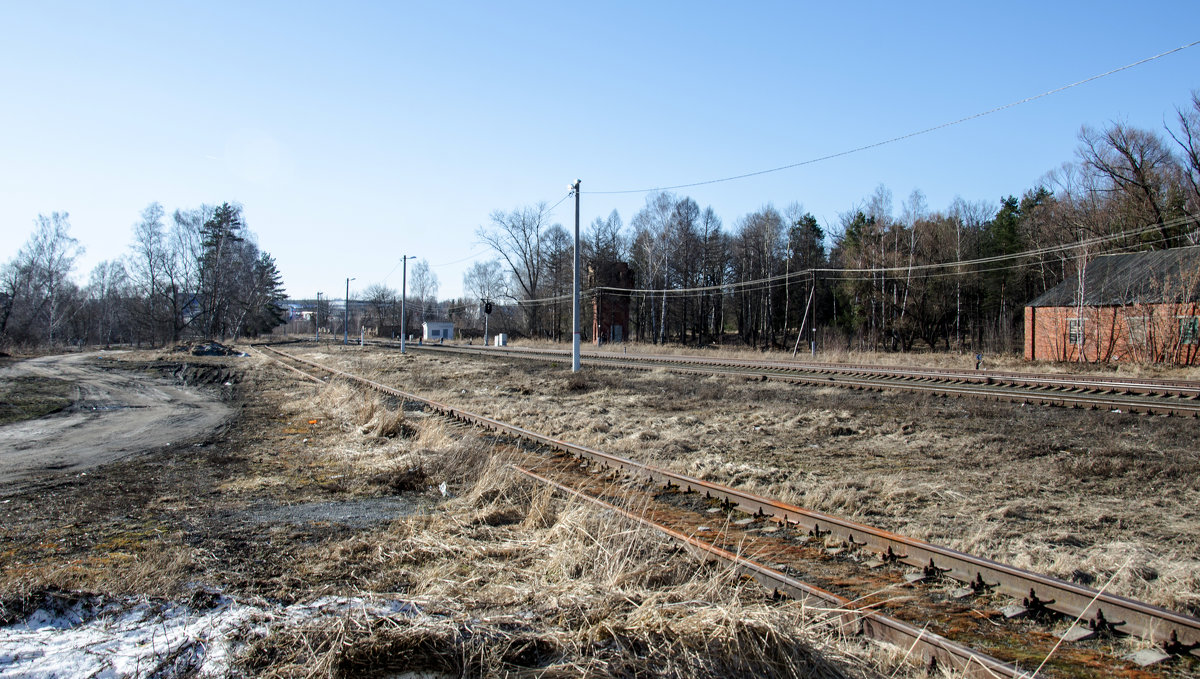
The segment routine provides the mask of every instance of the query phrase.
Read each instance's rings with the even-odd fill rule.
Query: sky
[[[343,296],[348,277],[352,296],[376,282],[400,289],[402,255],[425,259],[439,280],[441,299],[461,296],[463,272],[474,262],[496,258],[476,236],[494,211],[560,201],[579,178],[582,226],[617,209],[626,227],[654,188],[701,182],[809,161],[973,116],[1200,40],[1200,2],[1168,2],[1024,2],[987,3],[633,2],[583,3],[381,2],[6,2],[0,6],[0,262],[10,261],[29,237],[38,214],[69,212],[72,234],[86,250],[74,272],[81,285],[99,262],[126,256],[141,210],[157,201],[169,212],[228,201],[240,203],[260,248],[275,257],[290,297]],[[828,228],[882,185],[893,193],[896,212],[913,190],[923,191],[929,208],[942,211],[956,198],[994,203],[1034,187],[1045,173],[1075,159],[1080,128],[1118,122],[1161,131],[1200,86],[1199,45],[1055,94],[901,141],[756,177],[674,190],[717,212],[728,231],[753,210],[798,202]],[[550,221],[574,227],[573,199],[557,206]]]

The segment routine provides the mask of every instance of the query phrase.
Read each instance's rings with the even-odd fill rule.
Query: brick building
[[[1159,362],[1192,365],[1200,364],[1200,245],[1166,250],[1101,256],[1087,263],[1082,278],[1074,275],[1025,306],[1025,354],[1027,360],[1110,362]]]
[[[627,263],[616,261],[603,261],[588,266],[588,286],[598,290],[593,299],[593,313],[592,342],[598,345],[608,343],[620,343],[627,340],[630,322],[630,302],[629,293],[623,291],[632,288],[634,275]]]

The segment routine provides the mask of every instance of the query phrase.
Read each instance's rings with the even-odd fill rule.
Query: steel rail
[[[1064,375],[1010,371],[971,371],[913,366],[900,366],[894,367],[864,364],[829,363],[805,361],[770,360],[766,361],[728,357],[715,358],[691,355],[613,354],[601,352],[587,352],[582,355],[593,360],[641,360],[794,371],[905,377],[910,378],[928,377],[940,380],[974,382],[989,384],[997,382],[1030,385],[1098,388],[1113,391],[1119,390],[1168,396],[1200,398],[1200,380],[1168,380],[1131,377],[1087,375]],[[563,350],[510,347],[493,349],[440,345],[421,345],[418,349],[457,350],[496,354],[522,354],[557,356],[564,354]]]
[[[1034,403],[1045,405],[1166,414],[1189,417],[1200,417],[1200,403],[1175,403],[1115,396],[1053,393],[995,386],[964,386],[949,384],[933,384],[854,377],[825,377],[779,374],[765,374],[759,371],[727,369],[716,372],[704,369],[668,366],[661,364],[609,363],[607,365],[639,370],[665,369],[680,374],[710,375],[715,374],[764,378],[772,380],[820,386],[835,386],[863,390],[868,389],[877,391],[888,390],[946,396],[966,396],[1021,403]]]
[[[1114,390],[1091,382],[1080,382],[1052,377],[1047,379],[1003,380],[994,375],[980,376],[967,373],[930,371],[912,373],[882,369],[855,371],[836,369],[814,370],[821,375],[802,375],[806,368],[787,365],[788,374],[763,364],[719,362],[706,359],[684,359],[673,357],[632,356],[628,357],[588,355],[588,363],[599,366],[647,370],[658,368],[684,374],[751,376],[806,384],[878,390],[894,390],[935,394],[979,397],[1006,401],[1175,415],[1200,418],[1200,402],[1189,395],[1180,396],[1157,389],[1137,391],[1127,385],[1121,387],[1126,392],[1133,391],[1138,396],[1128,396],[1043,390],[1054,387],[1108,391]],[[525,350],[520,353],[501,353],[491,350],[430,345],[419,348],[437,351],[558,361],[559,354],[553,351]],[[970,382],[978,386],[967,386],[955,383]],[[708,365],[708,369],[689,366]]]
[[[824,513],[800,507],[564,441],[402,391],[362,377],[264,346],[274,353],[398,397],[422,403],[435,412],[497,432],[531,441],[652,481],[667,488],[677,487],[690,492],[702,492],[748,514],[769,517],[783,524],[800,527],[814,534],[832,534],[851,548],[864,547],[887,558],[921,568],[928,568],[965,583],[980,582],[987,588],[1074,618],[1120,626],[1120,631],[1164,645],[1178,643],[1200,657],[1200,619],[1127,598],[1061,580]]]
[[[949,668],[956,676],[989,678],[998,677],[1028,677],[1027,673],[1014,666],[929,631],[872,611],[862,609],[849,599],[803,582],[784,573],[629,511],[512,463],[511,468],[523,475],[576,498],[584,500],[672,538],[702,558],[714,559],[731,565],[739,575],[752,578],[767,588],[823,610],[823,618],[844,633],[858,634],[919,652],[926,664]]]
[[[868,609],[863,604],[799,580],[783,572],[674,529],[510,462],[509,467],[518,473],[561,492],[622,516],[638,524],[666,535],[700,558],[719,561],[730,565],[738,575],[753,579],[773,592],[805,603],[818,613],[818,621],[832,626],[842,634],[857,635],[893,644],[917,655],[929,668],[944,667],[967,679],[993,679],[997,677],[1026,678],[1031,675],[1017,667],[930,631]],[[301,358],[293,356],[264,345],[254,345],[257,350],[266,349],[278,355],[358,382],[386,393],[433,407],[435,402]],[[324,383],[319,378],[271,356],[281,365],[309,380]]]

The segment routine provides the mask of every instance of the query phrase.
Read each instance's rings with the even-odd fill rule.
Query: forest
[[[32,235],[14,258],[0,267],[0,346],[26,348],[53,345],[160,345],[187,337],[223,339],[259,335],[283,323],[287,314],[281,303],[286,295],[273,257],[259,249],[244,222],[240,205],[225,203],[175,211],[168,220],[162,205],[151,203],[133,228],[133,241],[125,258],[102,262],[93,269],[86,285],[78,285],[69,277],[83,248],[70,234],[69,214],[38,215]]]

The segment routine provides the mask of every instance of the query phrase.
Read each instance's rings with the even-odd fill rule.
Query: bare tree
[[[497,210],[491,214],[491,227],[477,229],[477,235],[480,240],[494,249],[506,264],[514,283],[513,289],[509,293],[518,303],[536,300],[542,292],[541,279],[544,269],[543,243],[542,232],[546,226],[548,212],[546,203],[540,201],[537,205],[517,208],[507,213]],[[540,307],[536,303],[520,304],[526,316],[527,330],[533,335],[541,331],[541,320]]]
[[[494,300],[507,294],[504,276],[501,263],[495,259],[485,262],[476,262],[463,276],[463,286],[468,294],[479,300]]]
[[[181,255],[170,248],[163,223],[165,212],[161,204],[154,201],[143,210],[140,221],[134,225],[134,242],[130,245],[129,268],[129,279],[137,294],[139,310],[136,318],[152,340],[161,340],[171,337],[175,331],[173,315],[175,305],[171,302],[172,272],[176,270],[175,259]]]
[[[163,289],[161,294],[170,311],[171,325],[171,341],[178,341],[196,319],[202,319],[199,307],[201,280],[200,266],[203,249],[202,229],[204,224],[210,220],[215,211],[214,206],[203,205],[193,210],[175,210],[172,226],[166,237],[169,255],[165,260]]]
[[[1156,224],[1159,228],[1160,247],[1172,247],[1184,230],[1168,224],[1172,212],[1171,199],[1178,188],[1176,184],[1180,169],[1168,146],[1158,134],[1114,122],[1101,133],[1086,126],[1080,132],[1081,147],[1079,152],[1085,166],[1098,173],[1105,184],[1096,188],[1122,200],[1112,206],[1119,211],[1116,215],[1132,225]]]
[[[429,311],[433,310],[436,316],[436,299],[439,286],[438,278],[431,270],[427,260],[421,259],[415,263],[410,274],[409,290],[419,303],[419,317],[418,322],[424,322]]]
[[[89,341],[102,343],[106,345],[130,339],[132,309],[131,304],[136,297],[124,264],[119,260],[101,262],[92,270],[86,292]]]
[[[375,317],[376,327],[390,324],[396,313],[396,305],[398,294],[396,290],[382,283],[373,283],[367,287],[363,293],[364,298]]]
[[[562,225],[557,223],[552,225],[543,232],[543,244],[541,248],[545,268],[542,276],[544,295],[555,299],[544,304],[549,308],[549,331],[555,341],[561,341],[569,330],[571,304],[567,298],[572,294],[573,276],[573,238]]]
[[[668,282],[667,267],[672,217],[677,199],[669,191],[648,195],[645,206],[633,217],[631,224],[634,231],[633,240],[633,258],[641,279],[639,286],[645,289],[657,289],[662,291],[659,298],[659,311],[655,313],[653,296],[647,300],[644,292],[638,315],[638,334],[640,338],[646,326],[651,330],[650,337],[656,344],[665,341],[665,313]]]
[[[628,256],[628,245],[621,232],[623,225],[618,211],[614,209],[606,219],[597,217],[585,231],[582,238],[582,251],[588,262],[615,262],[623,260]]]
[[[7,300],[0,324],[0,330],[8,340],[20,343],[55,343],[57,332],[70,315],[70,305],[76,288],[69,278],[76,259],[83,251],[77,240],[69,235],[69,214],[54,212],[49,216],[37,215],[34,232],[13,261],[5,265],[5,271],[0,277]]]
[[[1200,241],[1200,91],[1192,91],[1191,107],[1177,109],[1179,129],[1178,134],[1168,128],[1168,132],[1182,151],[1184,160],[1182,171],[1188,189],[1183,208],[1191,218],[1191,227],[1187,236],[1190,243],[1195,244]]]

